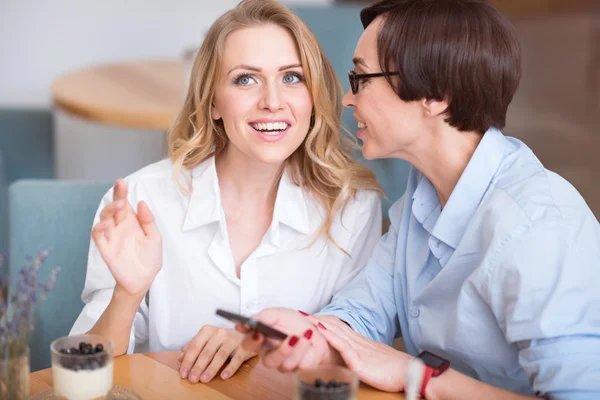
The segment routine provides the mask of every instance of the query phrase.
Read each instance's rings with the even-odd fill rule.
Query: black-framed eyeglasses
[[[357,74],[353,69],[348,72],[348,77],[350,82],[350,86],[353,94],[357,94],[359,89],[359,85],[360,79],[363,79],[379,77],[399,75],[399,72],[387,72],[367,74]]]

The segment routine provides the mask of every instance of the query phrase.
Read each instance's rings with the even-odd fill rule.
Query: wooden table
[[[198,383],[194,384],[180,378],[178,372],[179,364],[177,360],[179,352],[169,352],[167,353],[151,353],[128,355],[117,357],[114,361],[114,383],[133,390],[144,399],[175,399],[179,400],[194,399],[228,400],[235,399],[291,399],[293,394],[293,383],[291,374],[284,374],[266,368],[255,358],[244,364],[233,377],[225,381],[218,378],[207,384]],[[52,387],[52,373],[51,368],[35,372],[30,375],[30,395],[36,394]],[[359,399],[386,400],[396,400],[405,398],[402,394],[381,392],[361,383]]]
[[[98,66],[69,73],[57,79],[52,86],[52,95],[55,106],[69,113],[92,121],[125,127],[156,129],[164,131],[170,127],[183,103],[184,95],[184,62],[175,60],[165,60],[161,61],[142,61]]]
[[[121,176],[126,176],[147,165],[163,159],[167,154],[165,132],[169,130],[183,104],[185,93],[184,60],[173,59],[126,62],[96,66],[67,73],[54,81],[51,90],[54,109],[55,155],[55,174],[58,179],[104,181],[110,182]]]

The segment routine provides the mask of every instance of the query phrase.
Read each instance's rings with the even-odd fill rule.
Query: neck
[[[404,158],[427,177],[436,189],[442,209],[444,207],[482,138],[482,134],[475,132],[461,132],[445,124],[442,128],[432,129],[431,134],[423,135],[423,139],[415,143]]]
[[[273,206],[275,201],[279,181],[282,164],[268,164],[251,159],[247,156],[232,146],[227,146],[223,151],[215,156],[215,162],[222,198],[229,202],[257,203],[263,205],[268,205]]]

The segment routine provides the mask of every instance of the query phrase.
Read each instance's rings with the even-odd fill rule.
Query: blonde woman
[[[180,376],[194,382],[209,382],[231,357],[220,378],[228,379],[251,354],[238,347],[243,337],[214,313],[218,307],[250,315],[272,306],[288,307],[313,313],[329,303],[333,295],[360,272],[381,234],[380,189],[372,173],[352,160],[340,134],[341,86],[311,31],[295,15],[275,1],[247,0],[220,17],[210,29],[194,63],[190,86],[185,103],[168,137],[170,158],[149,166],[116,183],[102,200],[93,228],[85,286],[82,296],[85,305],[71,333],[92,332],[113,339],[116,354],[138,351],[182,350]]]

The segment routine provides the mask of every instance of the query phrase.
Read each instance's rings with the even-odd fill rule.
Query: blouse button
[[[411,316],[415,318],[417,318],[420,314],[420,310],[417,308],[413,308],[411,311]]]

